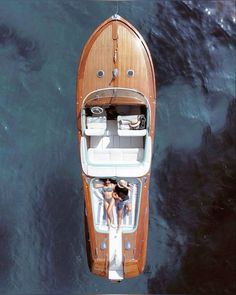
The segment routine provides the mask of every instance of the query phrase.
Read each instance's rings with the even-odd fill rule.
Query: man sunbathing
[[[117,200],[118,219],[118,225],[117,232],[119,229],[121,224],[123,209],[125,209],[127,215],[128,214],[131,212],[131,204],[129,198],[128,193],[131,189],[130,185],[124,180],[119,180],[115,188],[115,190],[113,194],[113,198]]]

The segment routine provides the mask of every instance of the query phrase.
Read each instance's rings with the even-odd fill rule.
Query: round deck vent
[[[129,77],[133,77],[134,75],[134,70],[130,69],[128,70],[127,71],[127,76]]]
[[[98,70],[96,74],[98,78],[102,78],[104,75],[105,74],[103,70]]]
[[[125,246],[126,251],[127,250],[131,249],[131,243],[127,240],[126,239]]]
[[[101,250],[105,250],[107,247],[106,248],[106,243],[105,242],[101,242],[100,244],[100,248]]]

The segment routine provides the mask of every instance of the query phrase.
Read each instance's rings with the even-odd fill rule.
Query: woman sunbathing
[[[112,222],[111,211],[115,201],[113,197],[113,192],[116,186],[116,185],[111,182],[110,179],[107,179],[102,182],[104,182],[103,184],[95,182],[94,187],[97,188],[103,188],[104,204],[105,209],[107,216],[108,227],[110,227],[110,226]]]

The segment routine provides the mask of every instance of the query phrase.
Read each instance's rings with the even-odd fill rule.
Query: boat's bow
[[[80,118],[80,111],[85,97],[94,90],[112,87],[119,87],[138,90],[150,101],[150,109],[155,109],[156,96],[154,68],[149,50],[143,38],[137,30],[132,25],[119,15],[114,15],[102,23],[93,33],[88,40],[83,50],[78,70],[77,83],[77,111],[78,121]],[[152,112],[150,133],[153,135],[155,112]]]

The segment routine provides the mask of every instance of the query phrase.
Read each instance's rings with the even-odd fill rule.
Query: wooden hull
[[[77,83],[77,99],[76,103],[78,132],[77,134],[79,145],[83,135],[82,116],[81,111],[84,105],[84,99],[92,92],[98,89],[120,87],[130,89],[134,89],[142,93],[147,98],[150,117],[150,124],[148,130],[148,136],[151,138],[152,144],[154,139],[156,91],[155,86],[155,76],[151,57],[146,44],[141,36],[133,26],[119,16],[114,16],[102,23],[94,32],[90,37],[85,46],[82,53],[78,70]],[[131,232],[122,232],[122,256],[123,278],[129,278],[134,277],[142,273],[145,265],[147,243],[148,227],[148,214],[149,206],[148,193],[150,177],[150,168],[144,175],[136,177],[140,184],[140,195],[138,219],[136,225],[135,230]],[[91,272],[102,277],[109,277],[109,239],[109,234],[105,232],[99,232],[96,228],[94,221],[93,207],[91,195],[91,183],[94,177],[82,169],[82,178],[84,194],[87,249],[88,261]],[[101,68],[105,75],[101,78],[97,77],[96,74]],[[112,70],[118,69],[118,75],[112,80]],[[134,74],[131,78],[127,76],[127,70],[133,69]],[[100,104],[107,104],[107,99],[100,99]],[[120,98],[119,103],[126,104]],[[100,246],[105,243],[105,249]],[[127,249],[127,240],[130,246]]]

